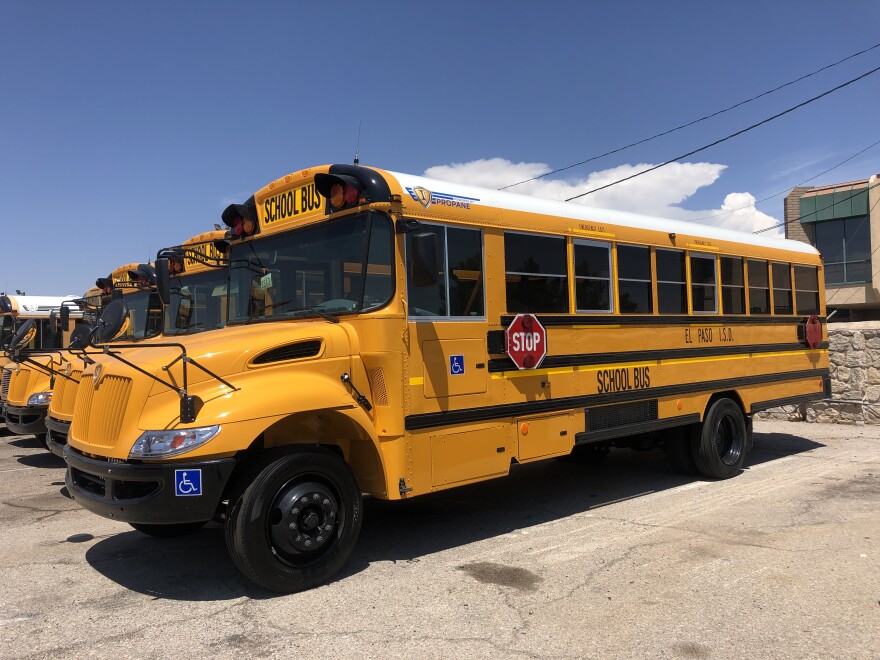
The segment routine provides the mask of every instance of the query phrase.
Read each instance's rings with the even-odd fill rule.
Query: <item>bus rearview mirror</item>
[[[170,302],[170,279],[169,260],[165,258],[156,259],[155,266],[156,288],[160,299],[163,305],[168,305]]]
[[[65,332],[69,331],[70,310],[68,306],[63,303],[60,309],[59,314],[61,329]]]

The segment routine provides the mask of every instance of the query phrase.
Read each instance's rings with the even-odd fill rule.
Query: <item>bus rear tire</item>
[[[703,423],[696,426],[693,436],[693,457],[697,470],[704,476],[716,479],[727,479],[740,473],[745,459],[748,439],[748,429],[742,412],[737,403],[727,398],[721,398],[713,402],[706,414]]]
[[[246,577],[266,589],[286,593],[306,590],[326,582],[341,569],[351,554],[360,532],[362,521],[362,495],[353,472],[340,456],[326,449],[311,448],[306,451],[294,451],[270,460],[234,501],[230,501],[226,521],[227,547],[235,565]]]
[[[167,524],[129,523],[135,530],[155,538],[173,538],[186,535],[196,531],[205,525],[207,521],[198,522]]]

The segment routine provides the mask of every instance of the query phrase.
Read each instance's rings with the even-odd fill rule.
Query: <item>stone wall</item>
[[[868,424],[880,424],[880,324],[875,322],[829,323],[829,352],[832,399],[772,409],[756,414],[756,418],[783,419],[793,421],[821,422],[859,425]]]

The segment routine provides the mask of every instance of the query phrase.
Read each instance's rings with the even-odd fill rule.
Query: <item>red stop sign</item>
[[[518,314],[505,332],[506,352],[518,369],[535,369],[540,365],[547,352],[547,337],[546,330],[533,314]]]

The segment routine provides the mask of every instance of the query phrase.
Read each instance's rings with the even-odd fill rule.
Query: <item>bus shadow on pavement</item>
[[[562,460],[552,460],[514,466],[506,477],[393,503],[365,497],[363,529],[349,563],[333,581],[344,579],[368,569],[373,562],[417,562],[420,557],[528,528],[617,503],[674,488],[700,479],[674,473],[662,451],[640,452],[615,449],[601,466],[594,467]],[[203,601],[235,599],[244,596],[257,599],[280,596],[253,585],[237,571],[227,553],[222,525],[213,522],[198,532],[176,539],[156,539],[132,530],[99,541],[86,552],[86,560],[98,572],[123,587],[159,599]],[[823,445],[790,434],[755,434],[755,444],[745,468],[819,448]]]

